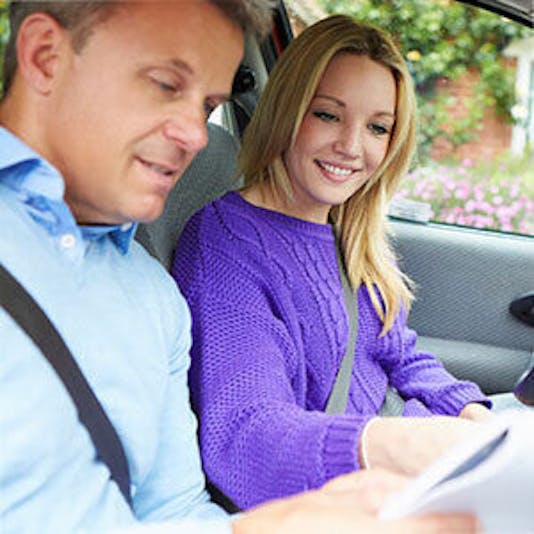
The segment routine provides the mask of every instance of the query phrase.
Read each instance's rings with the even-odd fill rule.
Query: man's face
[[[105,22],[98,25],[80,53],[75,54],[66,43],[46,114],[44,155],[59,169],[66,181],[66,200],[79,223],[119,224],[130,220],[149,221],[160,216],[167,196],[196,153],[204,147],[207,141],[205,124],[207,112],[227,97],[243,51],[243,34],[239,27],[229,20],[214,6],[207,2],[167,2],[127,3]]]

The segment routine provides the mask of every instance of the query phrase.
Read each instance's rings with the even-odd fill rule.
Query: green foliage
[[[5,46],[7,42],[8,36],[9,24],[7,14],[7,2],[0,0],[0,96],[2,93],[2,76],[3,70],[4,52]]]
[[[454,147],[464,144],[474,136],[486,107],[493,107],[504,122],[513,122],[511,109],[515,101],[513,73],[506,69],[501,59],[503,49],[512,41],[526,34],[525,29],[497,15],[449,0],[319,0],[328,13],[345,13],[383,28],[394,36],[406,59],[418,90],[420,121],[420,156],[424,161],[434,140],[438,137],[445,137]],[[480,73],[479,82],[471,100],[464,99],[462,103],[467,112],[463,118],[454,121],[448,130],[439,127],[440,124],[449,124],[448,115],[452,101],[445,94],[436,92],[436,82],[443,78],[455,80],[468,69],[474,69]]]

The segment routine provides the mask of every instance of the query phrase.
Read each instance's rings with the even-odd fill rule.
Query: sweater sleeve
[[[466,405],[473,402],[479,402],[491,407],[491,403],[474,382],[458,380],[445,370],[443,366],[432,354],[416,350],[417,337],[415,332],[406,326],[406,310],[402,309],[394,325],[384,339],[386,357],[383,364],[388,373],[389,383],[398,390],[405,399],[417,399],[425,405],[432,414],[439,415],[450,415],[457,416]],[[407,409],[404,415],[414,415]]]
[[[247,508],[267,500],[318,487],[334,476],[359,468],[357,443],[368,416],[327,415],[321,412],[306,410],[306,366],[297,336],[291,334],[278,296],[272,288],[276,285],[270,275],[245,260],[240,245],[229,242],[223,248],[199,243],[187,227],[181,238],[173,270],[173,274],[190,305],[193,318],[193,342],[190,381],[193,403],[199,416],[201,450],[204,468],[209,479],[241,508]]]

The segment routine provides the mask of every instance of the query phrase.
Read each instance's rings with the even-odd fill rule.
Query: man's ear
[[[54,18],[45,13],[37,12],[26,17],[20,27],[17,36],[17,57],[19,73],[26,81],[32,87],[38,92],[44,95],[48,94],[52,87],[55,75],[57,75],[59,59],[67,37],[67,31],[60,26]]]

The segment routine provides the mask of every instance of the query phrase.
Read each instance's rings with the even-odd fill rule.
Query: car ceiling
[[[485,8],[489,10],[500,14],[525,25],[532,28],[533,27],[534,7],[534,0],[460,0],[464,3],[479,7]]]

